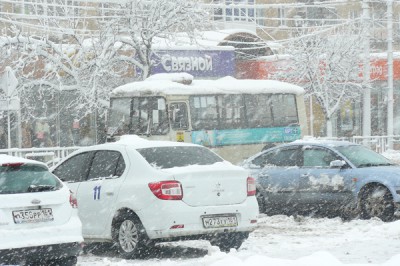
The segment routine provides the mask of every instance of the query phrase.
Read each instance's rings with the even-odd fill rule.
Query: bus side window
[[[187,107],[185,103],[171,103],[170,106],[170,115],[171,125],[173,129],[188,129],[188,116]]]

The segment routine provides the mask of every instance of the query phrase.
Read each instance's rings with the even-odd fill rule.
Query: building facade
[[[213,11],[214,19],[219,27],[224,28],[244,28],[257,31],[257,34],[266,40],[278,41],[291,39],[296,37],[307,31],[313,31],[317,32],[338,25],[351,22],[358,23],[362,22],[364,12],[363,5],[363,0],[338,1],[292,0],[204,0],[206,7]],[[385,50],[387,46],[387,6],[385,1],[366,1],[368,7],[371,39],[371,48],[376,51]],[[393,1],[393,36],[394,46],[400,48],[400,3],[397,1]]]

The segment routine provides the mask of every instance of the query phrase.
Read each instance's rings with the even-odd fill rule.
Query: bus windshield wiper
[[[151,132],[152,120],[153,119],[149,118],[147,125],[146,135],[149,136],[151,135]]]

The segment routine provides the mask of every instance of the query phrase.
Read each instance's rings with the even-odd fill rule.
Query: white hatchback
[[[79,245],[83,242],[82,233],[82,225],[78,216],[76,201],[69,189],[57,177],[50,173],[47,166],[41,162],[5,155],[0,155],[0,265],[7,264],[62,265],[76,265],[77,257],[81,249]]]
[[[149,141],[136,136],[126,135],[116,142],[82,148],[69,156],[54,168],[53,173],[63,180],[77,196],[79,207],[79,215],[83,224],[84,240],[91,242],[113,242],[123,257],[129,258],[133,257],[155,242],[188,239],[207,239],[222,250],[227,251],[231,248],[238,248],[256,226],[258,214],[258,205],[255,196],[255,180],[249,176],[247,171],[224,160],[209,149],[199,145],[175,142],[159,141]]]

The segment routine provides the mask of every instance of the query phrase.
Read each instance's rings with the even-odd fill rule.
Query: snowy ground
[[[356,220],[344,222],[339,218],[321,218],[277,216],[271,216],[261,215],[258,224],[258,229],[251,234],[249,238],[238,251],[232,250],[229,254],[220,252],[218,248],[212,246],[206,241],[193,241],[164,244],[158,247],[147,257],[135,260],[123,260],[111,252],[100,256],[90,255],[83,255],[79,258],[78,265],[110,265],[114,266],[131,265],[139,265],[143,266],[154,265],[182,266],[199,265],[226,266],[247,265],[255,266],[259,265],[280,266],[327,266],[346,265],[350,266],[369,265],[400,266],[400,221],[384,223],[379,220]]]

